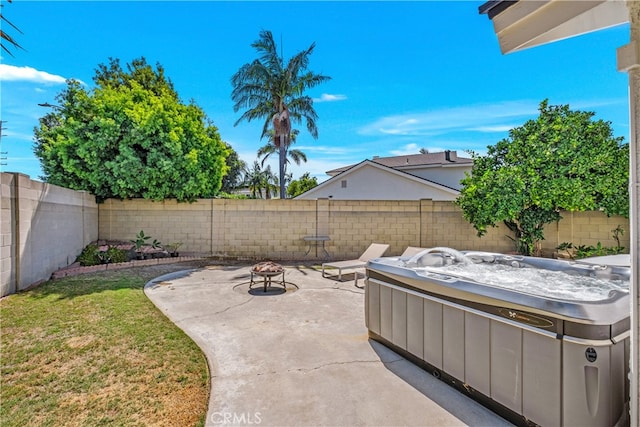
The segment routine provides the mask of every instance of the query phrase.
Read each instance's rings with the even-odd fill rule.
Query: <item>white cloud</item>
[[[40,71],[28,66],[20,67],[4,64],[0,64],[0,81],[27,81],[41,83],[64,84],[66,80],[64,77],[48,73],[44,71]]]
[[[495,125],[481,126],[469,128],[466,130],[473,131],[490,133],[499,132],[507,132],[512,129],[516,127],[523,125],[521,124],[515,124],[511,125],[505,124],[503,125]]]
[[[513,126],[507,125],[505,121],[513,122],[515,118],[530,118],[537,114],[538,103],[534,101],[509,101],[492,104],[484,104],[445,108],[422,112],[401,114],[383,117],[359,130],[359,134],[370,135],[382,134],[398,136],[402,135],[409,136],[425,136],[457,131],[479,130],[483,128],[485,133],[490,126],[496,129],[508,126],[510,130]]]
[[[32,133],[20,132],[11,132],[13,131],[5,129],[2,135],[4,139],[13,139],[25,141],[31,141],[33,140],[34,134]]]
[[[332,155],[343,155],[354,151],[344,146],[331,146],[309,145],[303,145],[297,146],[297,145],[293,147],[300,150],[305,153],[312,152],[321,154]]]
[[[328,94],[324,93],[319,97],[321,98],[313,98],[313,101],[317,103],[322,102],[330,102],[341,101],[347,99],[346,95],[340,94]]]
[[[363,159],[355,161],[350,161],[343,159],[337,160],[317,158],[309,158],[308,162],[302,163],[298,166],[293,163],[288,166],[288,171],[293,174],[295,180],[298,178],[304,173],[308,171],[311,176],[316,177],[319,183],[331,178],[325,173],[327,171],[357,163]]]
[[[405,146],[395,150],[391,150],[390,153],[395,156],[405,155],[412,154],[418,154],[421,147],[420,147],[415,143],[410,143],[405,145]]]

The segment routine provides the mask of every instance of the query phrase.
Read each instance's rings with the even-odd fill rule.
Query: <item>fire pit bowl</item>
[[[249,290],[251,290],[253,285],[260,282],[255,281],[255,276],[262,277],[263,290],[266,294],[268,288],[272,285],[274,276],[275,277],[282,275],[281,280],[274,282],[280,285],[286,290],[286,285],[284,277],[285,269],[282,265],[269,261],[256,264],[251,268],[250,273],[251,273]]]

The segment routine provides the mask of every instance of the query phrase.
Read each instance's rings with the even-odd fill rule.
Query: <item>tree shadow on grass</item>
[[[115,292],[125,289],[143,291],[145,284],[156,278],[167,274],[187,270],[189,273],[213,264],[209,259],[204,261],[193,261],[180,263],[156,265],[90,273],[50,280],[21,293],[28,293],[31,298],[48,298],[57,296],[57,299],[69,299],[86,295],[104,292]]]
[[[115,292],[125,289],[144,291],[144,287],[148,282],[165,275],[182,271],[194,272],[204,269],[233,269],[244,270],[254,262],[246,261],[224,260],[209,258],[171,264],[163,264],[102,271],[83,274],[75,276],[70,276],[48,281],[19,293],[28,293],[31,298],[43,298],[70,299],[86,295],[105,292]],[[287,269],[296,270],[305,275],[309,274],[309,270],[318,270],[318,265],[296,262],[278,261],[287,265]],[[248,269],[247,273],[242,275],[242,278],[248,278]]]

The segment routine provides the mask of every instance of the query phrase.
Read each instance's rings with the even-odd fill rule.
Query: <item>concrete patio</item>
[[[426,426],[508,426],[508,422],[378,343],[368,339],[364,319],[364,290],[355,287],[353,281],[339,282],[321,277],[320,270],[308,266],[286,265],[286,293],[275,285],[265,293],[260,283],[249,290],[250,265],[221,267],[215,266],[175,273],[157,278],[146,285],[145,292],[152,302],[199,345],[208,359],[212,387],[206,425],[330,426],[390,426],[403,425]]]

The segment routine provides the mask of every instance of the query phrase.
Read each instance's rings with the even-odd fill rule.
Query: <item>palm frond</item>
[[[251,45],[261,53],[260,59],[263,64],[267,65],[268,69],[279,74],[282,70],[282,61],[277,52],[277,48],[271,32],[267,30],[262,30],[259,34],[259,39]]]
[[[13,57],[13,54],[6,45],[3,41],[7,42],[15,48],[25,50],[10,34],[0,28],[0,45],[1,49]],[[1,9],[5,6],[0,4],[0,20],[6,23],[15,30],[22,34],[23,34],[21,30],[4,16]],[[10,4],[11,0],[9,0]]]
[[[288,151],[289,157],[297,164],[295,165],[300,165],[301,162],[307,162],[307,158],[305,154],[300,150],[296,149],[291,149]]]
[[[267,144],[258,149],[257,154],[258,158],[262,158],[261,164],[264,168],[265,163],[272,154],[277,153],[277,150],[274,144],[270,143],[267,143]]]

